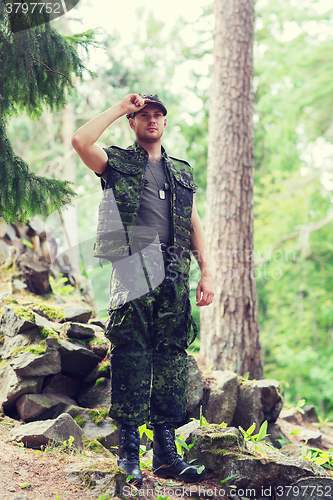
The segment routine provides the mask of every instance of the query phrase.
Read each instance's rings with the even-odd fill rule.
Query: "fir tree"
[[[10,118],[19,113],[26,112],[31,119],[39,118],[45,106],[54,111],[66,105],[66,95],[74,91],[73,78],[82,77],[82,73],[86,69],[78,55],[78,47],[86,48],[93,43],[93,34],[91,30],[79,35],[70,36],[61,36],[48,22],[35,27],[34,20],[30,18],[32,28],[15,32],[13,30],[13,24],[6,11],[6,3],[1,0],[0,5],[0,214],[7,222],[20,220],[24,222],[38,214],[45,216],[54,210],[69,202],[75,193],[67,182],[40,177],[31,172],[27,164],[15,154],[6,133],[6,126]]]

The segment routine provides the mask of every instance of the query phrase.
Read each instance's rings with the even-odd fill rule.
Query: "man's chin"
[[[163,134],[158,133],[158,134],[153,133],[155,134],[149,133],[151,134],[144,134],[143,136],[139,136],[139,140],[140,139],[144,141],[149,143],[153,143],[159,141],[160,141],[161,138]]]

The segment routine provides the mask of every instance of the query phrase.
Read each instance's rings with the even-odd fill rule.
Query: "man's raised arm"
[[[149,100],[143,98],[137,94],[129,94],[119,103],[113,106],[88,122],[76,131],[72,138],[72,145],[86,166],[98,174],[102,174],[107,165],[108,158],[106,152],[99,146],[95,143],[109,126],[120,117],[129,113],[136,112],[143,108]]]

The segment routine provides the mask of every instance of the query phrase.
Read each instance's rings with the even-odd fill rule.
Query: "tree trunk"
[[[252,87],[253,67],[254,0],[215,0],[215,11],[214,58],[212,70],[212,80],[209,125],[210,135],[208,157],[206,220],[205,229],[215,283],[215,297],[212,305],[201,310],[201,351],[205,358],[206,366],[214,365],[215,369],[231,370],[241,375],[249,372],[250,378],[263,378],[263,367],[259,337],[253,241],[253,171],[254,167],[253,148],[253,91]]]

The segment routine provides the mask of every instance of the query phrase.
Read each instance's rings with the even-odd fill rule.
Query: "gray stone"
[[[8,237],[10,241],[14,241],[16,238],[16,233],[15,229],[12,224],[6,224],[5,232],[4,236],[6,236]]]
[[[75,404],[75,401],[68,397],[59,394],[55,395],[51,394],[47,395],[35,394],[27,394],[22,396],[17,400],[16,405],[17,410],[21,419],[25,422],[55,418],[70,404]]]
[[[83,449],[82,430],[68,413],[62,413],[58,418],[28,423],[18,426],[11,430],[12,440],[18,442],[22,442],[27,447],[39,449],[42,445],[44,446],[51,442],[62,444],[65,440],[68,441],[72,435],[74,439],[72,446],[78,449]]]
[[[52,291],[50,286],[49,279],[49,264],[43,256],[40,256],[36,261],[29,253],[21,254],[17,260],[17,264],[23,274],[23,278],[29,289],[33,293],[39,295],[44,295],[49,293]]]
[[[29,329],[33,328],[35,325],[34,319],[30,320],[26,318],[19,313],[19,306],[11,306],[7,305],[4,309],[1,319],[1,330],[2,334],[9,337],[13,337]]]
[[[59,394],[71,397],[75,397],[81,388],[82,382],[76,378],[67,376],[61,373],[58,373],[50,378],[47,382],[46,386],[43,390],[43,394],[48,394],[46,395],[55,394]]]
[[[198,418],[200,411],[200,405],[202,404],[203,394],[203,380],[201,372],[194,357],[190,355],[188,356],[189,368],[189,378],[188,389],[187,412],[187,418],[192,418],[190,417]]]
[[[104,335],[105,330],[105,326],[101,326],[103,325],[103,323],[97,320],[98,321],[93,320],[89,320],[88,323],[88,325],[95,329],[94,330],[96,334]]]
[[[209,372],[209,395],[208,402],[204,410],[205,417],[209,423],[221,424],[223,422],[230,425],[234,415],[237,403],[238,380],[236,374],[234,372],[217,370]]]
[[[110,378],[110,363],[107,365],[102,362],[94,368],[92,372],[88,375],[84,381],[84,383],[95,383],[97,379],[102,378]]]
[[[104,379],[104,381],[85,390],[79,395],[78,399],[79,405],[88,408],[109,408],[110,404],[111,396],[111,388],[110,379]]]
[[[78,374],[86,377],[101,360],[101,358],[93,352],[86,348],[81,345],[77,344],[64,340],[60,340],[59,346],[57,347],[60,353],[61,357],[61,364],[63,372],[72,373]]]
[[[28,232],[28,236],[41,235],[39,234],[45,233],[45,223],[42,219],[37,216],[35,216],[32,220],[28,222],[28,226],[29,228]]]
[[[82,323],[87,323],[89,319],[90,319],[92,315],[92,311],[86,307],[78,305],[72,304],[67,304],[63,306],[64,315],[65,317],[65,321],[77,322]]]
[[[10,246],[6,244],[3,240],[0,240],[0,265],[4,264],[7,258],[10,257],[11,253]]]
[[[90,493],[96,498],[103,494],[108,494],[110,498],[118,499],[119,497],[123,498],[125,496],[122,493],[123,489],[126,484],[126,475],[125,471],[117,466],[114,461],[109,459],[100,464],[96,463],[72,464],[65,469],[66,477],[67,481],[75,484],[86,483],[89,481]]]
[[[266,437],[265,441],[271,443],[275,448],[279,449],[284,445],[283,442],[285,443],[289,443],[289,439],[288,438],[282,431],[280,427],[277,423],[271,423],[270,425],[269,423],[267,430],[267,434],[270,435]]]
[[[102,337],[98,334],[97,334],[95,338],[90,342],[89,346],[92,351],[96,354],[102,358],[106,358],[105,357],[108,353],[111,345],[109,340],[104,337],[104,333]]]
[[[0,356],[5,360],[11,357],[13,352],[19,349],[35,343],[40,342],[39,331],[38,327],[33,329],[27,330],[20,334],[18,334],[14,337],[5,337],[4,343],[0,349]]]
[[[117,428],[115,423],[110,417],[106,416],[102,422],[98,424],[94,422],[89,414],[91,410],[86,409],[75,406],[67,409],[67,412],[75,419],[80,416],[84,421],[84,425],[83,423],[82,429],[84,436],[90,439],[95,439],[98,437],[99,442],[106,448],[113,451],[118,444]]]
[[[226,428],[216,425],[207,425],[192,432],[186,442],[191,445],[197,437],[195,444],[189,452],[185,451],[185,460],[196,459],[205,465],[206,469],[214,471],[220,481],[224,480],[233,475],[232,482],[238,490],[241,489],[254,490],[250,496],[245,493],[245,497],[260,497],[261,489],[283,485],[290,485],[303,477],[316,476],[328,477],[327,473],[322,467],[305,460],[292,460],[264,444],[256,444],[257,450],[245,442],[239,430],[235,428]]]
[[[35,321],[36,325],[40,327],[45,327],[57,332],[61,331],[57,328],[56,328],[54,323],[50,321],[46,318],[39,314],[34,311]]]
[[[18,398],[24,394],[35,393],[39,393],[41,390],[44,377],[36,377],[26,378],[20,377],[10,365],[8,365],[0,369],[0,405],[2,404],[4,410],[6,411],[14,406]]]
[[[302,414],[302,419],[306,421],[306,422],[315,423],[319,421],[318,419],[318,415],[316,409],[314,405],[306,405],[302,407],[304,414]]]
[[[260,393],[261,403],[265,419],[270,423],[274,423],[277,419],[281,411],[283,406],[283,402],[284,392],[281,383],[278,381],[270,379],[264,379],[253,382],[253,386],[260,388]]]
[[[200,427],[200,424],[198,420],[196,420],[188,423],[176,429],[176,436],[179,437],[183,436],[181,439],[184,441],[186,441],[192,432],[193,432]]]
[[[12,285],[16,288],[20,290],[24,290],[23,289],[27,288],[27,284],[22,281],[18,279],[13,279],[12,281]]]
[[[63,325],[62,330],[69,338],[78,339],[90,339],[94,337],[95,335],[95,329],[91,326],[85,324],[70,322],[68,322]]]
[[[299,438],[307,444],[311,446],[318,447],[320,447],[321,443],[322,434],[320,431],[316,430],[304,429],[302,428],[298,434],[298,438]]]
[[[10,364],[18,375],[22,377],[27,377],[44,376],[61,372],[61,360],[60,353],[56,350],[52,350],[42,355],[36,355],[30,352],[26,352],[21,354],[13,359]]]
[[[231,424],[236,427],[240,426],[246,430],[254,423],[256,424],[255,432],[258,432],[262,423],[266,420],[270,423],[274,423],[278,417],[283,405],[283,390],[280,383],[275,380],[264,379],[256,381],[242,381],[239,385],[238,392],[237,405],[235,411],[234,417]]]
[[[293,443],[289,443],[281,447],[280,452],[281,453],[287,457],[293,459],[297,459],[297,460],[302,458],[302,445]]]
[[[309,477],[300,479],[292,484],[291,487],[287,487],[277,489],[278,498],[282,500],[292,500],[296,499],[309,500],[321,500],[329,498],[333,498],[333,478],[327,477]]]

